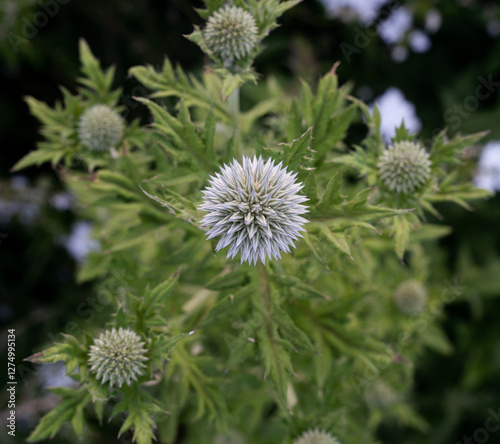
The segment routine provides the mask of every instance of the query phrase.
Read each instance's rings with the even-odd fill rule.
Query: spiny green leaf
[[[316,210],[319,212],[325,211],[333,206],[340,205],[344,199],[340,191],[342,183],[342,175],[340,171],[336,171],[328,183],[326,188],[321,197],[320,201],[316,206]]]
[[[279,404],[284,410],[288,410],[287,399],[287,391],[290,374],[294,371],[290,359],[289,350],[293,348],[289,342],[281,338],[278,333],[275,326],[267,324],[258,330],[258,343],[265,367],[265,376],[270,375],[274,388],[275,388]]]
[[[306,334],[297,327],[287,312],[281,308],[274,305],[272,315],[272,322],[277,324],[282,337],[294,345],[300,350],[307,350],[313,352],[317,351]]]
[[[217,276],[216,276],[205,285],[206,288],[214,291],[227,289],[237,287],[241,287],[246,285],[249,281],[248,271],[244,267],[240,267],[233,271],[225,272]]]
[[[51,390],[63,397],[63,401],[43,417],[35,429],[30,435],[27,440],[29,442],[35,442],[44,440],[48,438],[53,438],[65,422],[71,422],[77,434],[81,435],[83,428],[83,408],[91,401],[91,396],[84,387],[79,389],[63,389]]]
[[[141,189],[144,193],[146,195],[168,209],[171,213],[189,223],[194,224],[198,221],[198,214],[194,203],[175,192],[165,187],[162,189],[166,195],[166,201],[154,195],[147,192],[141,187]]]
[[[288,167],[291,171],[308,170],[312,168],[310,166],[313,160],[312,156],[313,154],[310,148],[310,143],[312,139],[312,128],[309,128],[301,137],[288,144],[281,144],[282,154],[277,156],[279,161],[283,161],[284,165]]]
[[[155,301],[155,302],[169,294],[177,283],[179,279],[180,273],[180,267],[175,273],[166,280],[158,285],[153,289],[149,292],[148,297],[151,301]]]
[[[411,225],[409,220],[405,217],[393,217],[393,231],[394,235],[395,249],[396,253],[401,260],[403,259],[404,253],[408,247],[410,241]]]

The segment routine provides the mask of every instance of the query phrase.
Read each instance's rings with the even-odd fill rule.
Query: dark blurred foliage
[[[192,7],[202,7],[202,1],[170,0],[74,0],[58,5],[58,11],[46,24],[35,29],[33,38],[13,41],[12,31],[21,37],[41,6],[51,2],[0,0],[0,85],[0,203],[12,199],[9,168],[34,147],[39,138],[37,121],[29,115],[23,96],[31,95],[52,105],[60,98],[59,85],[75,90],[78,73],[78,38],[84,37],[104,66],[116,65],[118,82],[124,89],[123,103],[130,109],[129,117],[146,117],[145,110],[131,101],[136,83],[127,77],[127,68],[140,64],[160,65],[165,55],[188,70],[201,71],[204,58],[196,46],[182,37],[202,22]],[[436,128],[445,127],[446,112],[475,93],[479,76],[500,80],[500,38],[489,35],[486,28],[489,11],[495,10],[495,1],[419,0],[399,3],[413,7],[415,27],[423,29],[426,12],[432,7],[442,14],[442,26],[431,38],[433,48],[422,54],[410,52],[406,61],[397,64],[391,57],[391,48],[376,35],[349,63],[340,49],[341,42],[353,43],[364,27],[356,22],[347,23],[327,17],[320,1],[306,0],[283,16],[280,27],[266,40],[267,47],[257,60],[257,71],[265,75],[274,75],[286,86],[301,77],[313,82],[339,59],[341,64],[337,71],[342,82],[353,81],[355,95],[369,102],[392,86],[398,87],[415,106],[423,125],[422,137],[431,138]],[[444,326],[456,349],[452,356],[444,357],[430,352],[419,362],[414,399],[420,413],[432,424],[429,435],[423,436],[387,423],[380,430],[381,441],[388,443],[455,443],[485,427],[489,408],[497,413],[500,406],[500,328],[498,322],[500,307],[500,201],[498,197],[476,205],[474,213],[448,205],[440,208],[454,231],[440,243],[449,265],[449,276],[455,276],[462,291],[448,308]],[[74,307],[89,303],[90,287],[77,285],[74,278],[76,265],[60,242],[76,219],[73,210],[59,211],[49,204],[51,196],[61,190],[57,175],[49,166],[25,170],[30,185],[22,191],[40,208],[30,224],[19,216],[0,218],[0,318],[5,328],[16,328],[18,336],[18,362],[52,340],[50,335],[65,330],[73,319],[83,328],[86,318],[78,315]],[[488,139],[500,139],[500,95],[495,91],[479,103],[478,110],[461,120],[459,130],[463,133],[491,129]],[[34,384],[26,384],[19,401],[28,404],[34,396]],[[34,378],[31,365],[20,365],[28,381]],[[16,23],[8,25],[9,13],[18,8]],[[499,431],[490,435],[490,442],[500,442]],[[379,16],[398,2],[389,2]],[[243,95],[243,105],[252,97]],[[0,217],[6,209],[0,205]]]

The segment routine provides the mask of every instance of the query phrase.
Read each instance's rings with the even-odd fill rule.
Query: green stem
[[[270,322],[270,294],[265,267],[260,260],[258,265],[260,274],[263,292],[264,300],[264,304],[266,316],[265,322],[266,324],[266,329],[271,342],[273,337]]]
[[[227,99],[228,105],[229,114],[233,117],[234,125],[234,145],[233,156],[238,159],[241,155],[241,142],[240,119],[240,89],[238,86],[233,92]]]

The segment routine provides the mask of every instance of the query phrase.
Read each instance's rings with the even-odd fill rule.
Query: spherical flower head
[[[431,174],[429,155],[422,146],[417,143],[409,141],[403,141],[394,143],[394,146],[387,148],[378,163],[379,170],[383,183],[391,190],[397,193],[402,193],[406,194],[411,192],[423,185],[429,178]]]
[[[394,302],[399,311],[405,314],[410,315],[418,314],[424,310],[427,300],[427,294],[426,290],[421,283],[415,280],[409,280],[401,283],[395,290],[393,296]]]
[[[298,439],[294,441],[294,444],[341,444],[335,437],[328,433],[320,430],[316,428],[317,429],[305,431]]]
[[[95,151],[105,151],[117,145],[123,137],[124,129],[124,121],[118,113],[108,106],[104,105],[95,105],[88,109],[81,115],[78,126],[78,135],[80,143],[90,150]]]
[[[258,37],[258,29],[254,18],[248,11],[236,6],[226,5],[217,11],[209,18],[204,31],[204,37],[207,46],[228,65],[231,65],[235,59],[240,60],[246,57],[253,49],[257,43]]]
[[[94,341],[94,345],[90,346],[89,359],[89,363],[91,372],[95,373],[96,377],[103,384],[109,381],[111,388],[114,385],[120,387],[125,383],[129,385],[136,380],[139,375],[142,375],[142,369],[147,366],[143,363],[149,359],[144,355],[147,351],[144,347],[145,343],[141,341],[140,336],[132,330],[121,328],[117,329],[113,328],[100,334],[99,338]]]
[[[207,234],[209,239],[221,236],[216,248],[216,252],[229,245],[228,258],[233,258],[241,251],[241,263],[246,262],[256,264],[258,259],[265,263],[266,257],[281,258],[281,251],[290,252],[290,246],[294,247],[293,241],[301,237],[302,225],[309,222],[299,215],[307,213],[307,207],[301,204],[309,199],[298,194],[304,185],[296,182],[296,173],[287,172],[280,162],[277,166],[273,159],[264,160],[255,156],[251,159],[244,156],[241,164],[234,160],[230,166],[224,165],[219,172],[209,179],[210,186],[202,191],[204,198],[200,209],[209,213],[201,220],[201,227],[211,227]]]

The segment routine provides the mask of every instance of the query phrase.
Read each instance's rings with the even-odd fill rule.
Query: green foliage
[[[45,142],[15,166],[15,170],[49,161],[58,167],[65,184],[76,196],[82,216],[92,221],[101,250],[92,252],[79,270],[79,280],[105,286],[112,296],[113,314],[107,325],[95,325],[79,337],[66,336],[64,341],[28,358],[37,363],[64,361],[68,372],[79,384],[77,389],[56,389],[64,401],[44,417],[29,439],[33,442],[54,436],[66,421],[80,436],[90,415],[109,416],[120,422],[119,434],[131,430],[137,443],[174,442],[185,429],[186,442],[212,442],[217,433],[225,433],[230,426],[252,443],[293,442],[305,431],[317,427],[336,435],[342,443],[375,442],[375,430],[383,421],[394,419],[423,432],[427,424],[412,407],[413,362],[428,348],[447,355],[451,346],[439,325],[443,304],[443,277],[435,271],[441,258],[435,254],[435,241],[449,232],[446,227],[426,222],[426,214],[438,215],[433,203],[445,200],[468,206],[468,201],[488,196],[459,173],[457,160],[464,149],[478,141],[482,134],[447,139],[443,132],[430,146],[431,178],[421,187],[405,195],[385,187],[377,165],[385,147],[380,134],[380,115],[349,95],[350,84],[339,87],[335,67],[318,81],[316,88],[302,81],[295,96],[281,88],[275,79],[267,79],[268,98],[241,111],[239,104],[239,86],[255,79],[251,65],[260,48],[246,58],[237,72],[221,66],[218,59],[199,79],[166,61],[159,73],[150,66],[133,67],[129,72],[153,92],[150,97],[137,99],[152,114],[148,125],[129,123],[119,148],[99,154],[82,149],[75,135],[79,116],[89,107],[101,103],[116,108],[121,90],[111,91],[114,69],[104,71],[83,41],[80,46],[83,86],[74,97],[63,89],[64,103],[52,108],[34,99],[28,99],[32,112],[40,121]],[[282,260],[252,267],[225,258],[223,252],[216,253],[200,225],[202,193],[212,175],[243,154],[257,154],[279,161],[303,183],[309,209],[304,237]],[[88,350],[101,329],[132,328],[141,338],[147,351],[146,368],[138,380],[118,388],[100,384],[88,368]],[[276,26],[276,19],[297,1],[251,0],[233,2],[255,16],[261,40]],[[426,290],[425,307],[413,316],[399,311],[392,296],[402,282],[420,281]],[[363,115],[369,134],[352,149],[346,144],[349,128]],[[224,3],[214,0],[200,13],[205,19]],[[403,126],[394,141],[412,140]],[[200,29],[190,36],[205,50]],[[96,412],[83,410],[91,400]],[[127,278],[116,278],[120,269]]]

